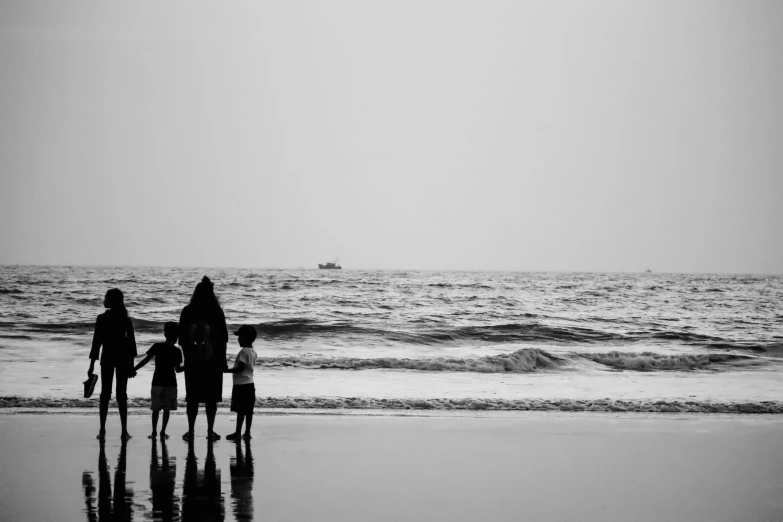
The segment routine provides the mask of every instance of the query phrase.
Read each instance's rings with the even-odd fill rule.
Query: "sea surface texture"
[[[96,400],[81,398],[95,319],[103,311],[102,298],[108,288],[121,288],[135,326],[140,359],[152,343],[163,339],[163,323],[176,320],[202,275],[212,278],[231,328],[250,323],[258,328],[256,382],[258,407],[307,408],[526,410],[533,409],[639,411],[783,412],[783,276],[654,274],[304,270],[0,266],[0,407],[92,407]],[[128,384],[133,406],[147,406],[153,363]],[[223,398],[230,398],[231,377],[226,375]],[[228,352],[232,361],[239,347],[232,337]],[[179,399],[185,398],[184,380],[180,374]]]

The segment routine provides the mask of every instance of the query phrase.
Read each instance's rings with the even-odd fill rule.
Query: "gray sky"
[[[0,2],[0,263],[310,267],[339,256],[347,268],[738,272],[783,273],[782,210],[783,180],[783,1],[703,0],[525,2],[521,0],[284,1],[241,4],[206,2],[20,2]]]

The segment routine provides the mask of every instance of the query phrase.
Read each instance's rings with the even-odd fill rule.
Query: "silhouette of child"
[[[182,361],[182,354],[176,344],[178,337],[178,324],[174,322],[167,322],[164,326],[165,343],[154,343],[146,354],[145,358],[134,367],[133,374],[155,357],[155,367],[151,388],[152,432],[148,438],[152,439],[157,436],[157,427],[160,409],[163,409],[163,419],[160,439],[167,439],[166,429],[171,410],[177,410],[177,385],[176,372],[183,372]]]
[[[247,440],[251,438],[250,432],[255,401],[255,391],[253,375],[254,367],[257,357],[252,345],[257,336],[256,328],[249,325],[242,325],[235,333],[241,348],[238,354],[233,368],[225,371],[233,374],[233,384],[231,402],[231,411],[237,412],[236,428],[234,433],[226,436],[226,440],[237,440],[241,437]],[[241,435],[243,421],[246,421],[246,429],[244,435]]]

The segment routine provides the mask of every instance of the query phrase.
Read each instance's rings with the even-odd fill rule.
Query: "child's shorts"
[[[167,410],[177,410],[177,386],[157,386],[153,385],[151,388],[151,404],[150,409],[154,411],[158,411],[162,409]]]
[[[255,404],[255,390],[254,383],[248,384],[234,385],[232,389],[231,405],[230,407],[231,411],[241,414],[247,414],[253,412]]]

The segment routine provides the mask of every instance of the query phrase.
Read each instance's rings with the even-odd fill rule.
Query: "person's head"
[[[204,276],[201,281],[197,284],[190,301],[190,305],[198,311],[206,312],[215,308],[219,308],[220,304],[217,297],[214,292],[214,286],[210,279],[206,276]]]
[[[164,326],[164,334],[166,341],[172,344],[176,343],[178,339],[179,335],[179,327],[178,323],[174,322],[166,322]]]
[[[121,290],[114,288],[107,291],[104,298],[104,307],[121,314],[121,315],[128,316],[124,303],[124,296]]]
[[[254,326],[248,325],[243,325],[234,333],[238,338],[238,342],[241,347],[251,347],[257,336],[257,332]]]

